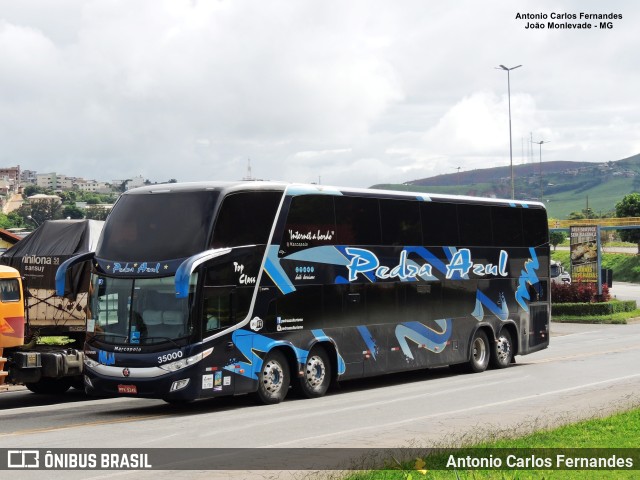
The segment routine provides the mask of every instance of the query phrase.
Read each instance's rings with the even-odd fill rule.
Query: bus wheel
[[[491,358],[490,363],[493,368],[505,368],[509,366],[513,357],[513,347],[510,333],[504,328],[500,333],[496,342],[491,352]]]
[[[474,336],[471,346],[472,354],[468,365],[470,372],[477,373],[485,371],[489,363],[490,355],[489,343],[486,335],[484,331],[478,330]]]
[[[314,398],[323,396],[326,392],[331,382],[331,366],[329,358],[326,352],[323,348],[316,347],[312,349],[307,358],[303,376],[299,378],[300,386],[300,390],[303,395],[308,398]]]
[[[269,353],[263,363],[259,377],[258,392],[258,396],[261,401],[266,404],[276,404],[281,402],[286,397],[290,382],[290,377],[289,368],[286,359],[282,353],[276,350]]]

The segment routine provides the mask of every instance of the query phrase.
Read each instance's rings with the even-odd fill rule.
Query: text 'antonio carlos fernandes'
[[[458,457],[450,453],[445,468],[466,469],[568,469],[578,470],[601,469],[634,469],[634,458],[615,455],[586,457],[568,456],[564,454],[559,454],[548,456],[510,454],[505,456],[470,456]]]

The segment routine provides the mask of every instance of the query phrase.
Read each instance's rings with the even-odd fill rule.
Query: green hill
[[[566,219],[570,213],[582,211],[588,207],[597,214],[604,214],[614,211],[616,203],[629,193],[640,191],[640,154],[622,160],[599,163],[577,162],[547,162],[542,164],[542,177],[540,173],[540,164],[534,164],[514,166],[514,182],[515,198],[521,200],[543,200],[547,206],[550,218]],[[510,198],[510,167],[496,167],[449,174],[409,181],[402,184],[383,184],[372,187],[397,190],[493,197],[498,198]]]

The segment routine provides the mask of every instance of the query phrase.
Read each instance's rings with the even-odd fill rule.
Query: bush
[[[605,303],[604,302],[596,303],[564,303],[552,305],[552,314],[556,316],[603,316],[623,312],[633,312],[636,308],[636,301],[613,301]]]
[[[551,283],[551,295],[553,303],[583,303],[606,302],[610,299],[609,287],[605,284],[602,285],[602,296],[598,296],[596,287],[592,284],[578,283],[567,284]]]

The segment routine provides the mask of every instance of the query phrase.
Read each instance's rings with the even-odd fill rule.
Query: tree
[[[44,193],[44,189],[35,185],[28,185],[24,187],[23,192],[25,198],[36,194],[40,194]]]
[[[110,210],[94,205],[86,207],[85,214],[87,219],[100,220],[105,220]]]
[[[67,205],[63,208],[62,213],[63,217],[66,218],[76,219],[80,219],[84,218],[84,210],[78,207],[74,204],[75,205]]]
[[[621,201],[616,204],[616,217],[640,217],[640,193],[632,193],[625,196]],[[638,254],[640,254],[640,229],[633,229],[629,230],[622,230],[618,232],[623,241],[633,242],[637,243],[638,249]]]
[[[555,252],[557,245],[565,241],[566,237],[566,236],[565,232],[561,231],[551,231],[549,236],[551,245],[553,245],[554,249]]]
[[[569,214],[568,217],[569,220],[580,220],[585,218],[585,215],[581,212],[574,211]]]
[[[73,191],[65,191],[58,194],[61,198],[63,204],[66,204],[71,205],[75,203],[77,199],[77,192]]]
[[[24,204],[16,211],[22,218],[25,224],[32,225],[27,217],[31,216],[34,221],[39,225],[48,220],[58,219],[62,218],[62,205],[60,201],[56,199],[43,199]]]

